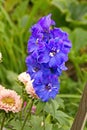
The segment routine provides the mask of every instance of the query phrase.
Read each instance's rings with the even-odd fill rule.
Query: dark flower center
[[[51,73],[55,74],[53,73],[55,73],[57,69],[54,67],[55,68],[50,68]]]
[[[51,84],[50,83],[46,85],[45,88],[46,90],[50,90],[51,88]]]
[[[36,66],[34,69],[35,72],[38,72],[39,70],[38,66],[37,68]]]

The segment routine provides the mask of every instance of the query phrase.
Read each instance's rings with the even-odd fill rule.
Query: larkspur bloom
[[[72,46],[70,41],[68,38],[68,34],[60,29],[60,28],[55,27],[55,23],[51,18],[51,14],[47,15],[49,16],[45,16],[40,19],[36,24],[31,27],[31,35],[28,41],[28,56],[26,59],[27,71],[30,75],[33,80],[33,86],[38,97],[43,101],[47,101],[50,99],[55,97],[58,92],[59,88],[59,85],[58,78],[55,77],[59,77],[62,73],[63,70],[67,70],[67,68],[65,65],[65,63],[68,59],[68,54],[70,51],[71,46]],[[51,78],[53,78],[52,81],[51,80],[50,82]],[[50,88],[51,89],[46,89],[46,88]],[[48,86],[50,87],[47,87]]]
[[[41,74],[42,73],[41,70],[41,64],[37,63],[37,60],[32,56],[28,56],[26,59],[26,63],[28,67],[27,72],[28,73],[30,74],[31,78],[32,79],[36,77],[36,76]]]
[[[7,89],[4,89],[0,91],[0,109],[5,111],[6,113],[11,112],[16,113],[20,111],[21,111],[22,103],[22,99],[20,97],[15,91]]]
[[[27,72],[28,73],[30,74],[31,78],[31,79],[35,79],[35,77],[42,76],[43,74],[44,73],[49,71],[50,73],[55,74],[59,76],[61,75],[62,71],[63,70],[67,70],[67,66],[66,68],[65,63],[61,64],[60,67],[49,67],[49,64],[48,63],[46,64],[47,63],[43,64],[45,63],[42,64],[38,63],[36,59],[32,56],[28,56],[26,59],[26,63],[28,67]]]
[[[42,101],[46,102],[50,99],[52,98],[53,100],[58,93],[59,87],[60,86],[58,80],[57,76],[56,75],[52,75],[46,74],[44,75],[42,76],[44,77],[38,77],[35,81],[34,79],[33,85],[36,93]]]

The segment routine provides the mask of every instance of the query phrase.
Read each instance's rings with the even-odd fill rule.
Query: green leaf
[[[87,31],[81,28],[76,28],[70,35],[70,39],[71,39],[73,46],[72,44],[73,48],[74,50],[75,48],[74,52],[75,50],[78,54],[78,51],[87,45]]]
[[[80,25],[80,23],[87,24],[87,19],[85,17],[87,14],[87,2],[79,3],[74,2],[70,4],[69,7],[70,15],[67,15],[67,16],[66,20],[69,21],[73,21],[73,23],[75,19],[76,22],[74,23],[78,22]]]
[[[58,106],[58,104],[56,100],[51,100],[53,101],[48,102],[45,107],[45,111],[51,115],[52,117],[53,115],[53,118],[57,120],[61,125],[65,125],[65,124],[69,125],[68,121],[69,117],[68,115],[61,111],[57,110]]]
[[[59,130],[58,125],[57,124],[53,124],[52,129],[53,130]]]
[[[43,126],[41,126],[42,121],[43,123],[43,118],[39,116],[34,116],[34,114],[31,118],[30,123],[31,121],[31,128],[28,129],[31,130],[43,130]]]
[[[11,11],[15,5],[19,3],[21,0],[6,0],[4,3],[4,5],[7,11]]]
[[[48,113],[62,125],[66,125],[65,124],[69,125],[68,120],[69,120],[69,116],[63,112],[59,110],[57,110],[59,106],[57,101],[60,100],[58,101],[61,102],[63,101],[58,99],[60,98],[56,97],[58,98],[55,100],[51,100],[50,102],[46,103],[45,110],[47,113]],[[60,103],[59,103],[59,104],[60,104]]]
[[[28,0],[24,1],[22,1],[16,8],[15,10],[14,8],[14,11],[12,15],[13,20],[17,20],[21,19],[24,15],[27,9],[28,4]]]
[[[37,115],[43,110],[46,103],[39,101],[37,105],[36,111],[36,115]]]
[[[46,123],[45,130],[52,130],[52,124],[50,124]]]
[[[58,108],[64,108],[64,100],[62,98],[58,97],[60,95],[57,95],[55,99],[57,102]]]
[[[22,126],[22,123],[18,120],[12,120],[10,124],[12,125],[15,130],[20,130]]]
[[[65,124],[69,125],[68,119],[69,121],[69,116],[63,112],[61,111],[56,111],[55,118],[55,120],[56,118],[61,125],[67,125]]]
[[[66,13],[68,11],[68,7],[67,9],[69,2],[70,4],[69,0],[67,3],[67,0],[52,0],[52,4],[56,6],[62,13]]]
[[[20,121],[16,119],[15,121],[14,119],[10,122],[9,126],[10,124],[14,129],[15,130],[21,130],[22,124],[23,126],[23,121]],[[31,126],[30,122],[26,122],[25,127],[24,125],[24,130],[30,130],[30,124]]]
[[[50,100],[50,101],[46,103],[46,105],[44,109],[47,113],[50,113],[54,118],[55,116],[56,111],[59,106],[57,101],[55,100]]]
[[[75,0],[71,0],[67,2],[67,0],[52,0],[52,4],[58,8],[62,13],[66,15],[66,21],[71,22],[74,24],[78,25],[83,24],[83,25],[86,24],[87,26],[87,2],[81,2],[81,3]]]

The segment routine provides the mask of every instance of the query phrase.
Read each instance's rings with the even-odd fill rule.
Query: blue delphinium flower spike
[[[67,68],[65,65],[65,63],[68,59],[68,54],[70,51],[71,46],[72,46],[70,41],[68,38],[68,34],[60,29],[60,28],[55,27],[55,23],[51,18],[51,14],[48,15],[43,17],[36,23],[36,24],[31,27],[30,32],[31,30],[31,35],[28,41],[28,56],[26,59],[27,71],[30,75],[33,80],[33,86],[34,88],[36,93],[41,100],[46,102],[47,101],[52,98],[54,98],[57,94],[59,90],[59,83],[58,78],[62,73],[63,70],[67,70]]]

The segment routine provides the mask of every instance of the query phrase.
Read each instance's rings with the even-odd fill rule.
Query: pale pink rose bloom
[[[0,87],[0,91],[4,89],[5,89],[1,84]]]
[[[32,84],[32,81],[29,74],[25,72],[21,73],[18,77],[18,80],[24,84],[25,85],[25,89],[28,94],[30,95],[30,97],[34,98],[38,98],[38,96],[36,94]]]
[[[29,80],[25,88],[25,89],[28,95],[29,93],[30,97],[34,98],[38,98],[37,94],[36,94],[32,84],[32,83],[31,79],[30,82]]]
[[[7,113],[10,111],[14,113],[19,112],[21,110],[22,106],[22,99],[20,97],[15,91],[7,89],[3,89],[2,91],[1,89],[0,96],[0,109],[3,110]]]
[[[24,84],[25,86],[30,80],[31,79],[29,74],[25,72],[22,72],[20,75],[19,73],[18,80]]]

